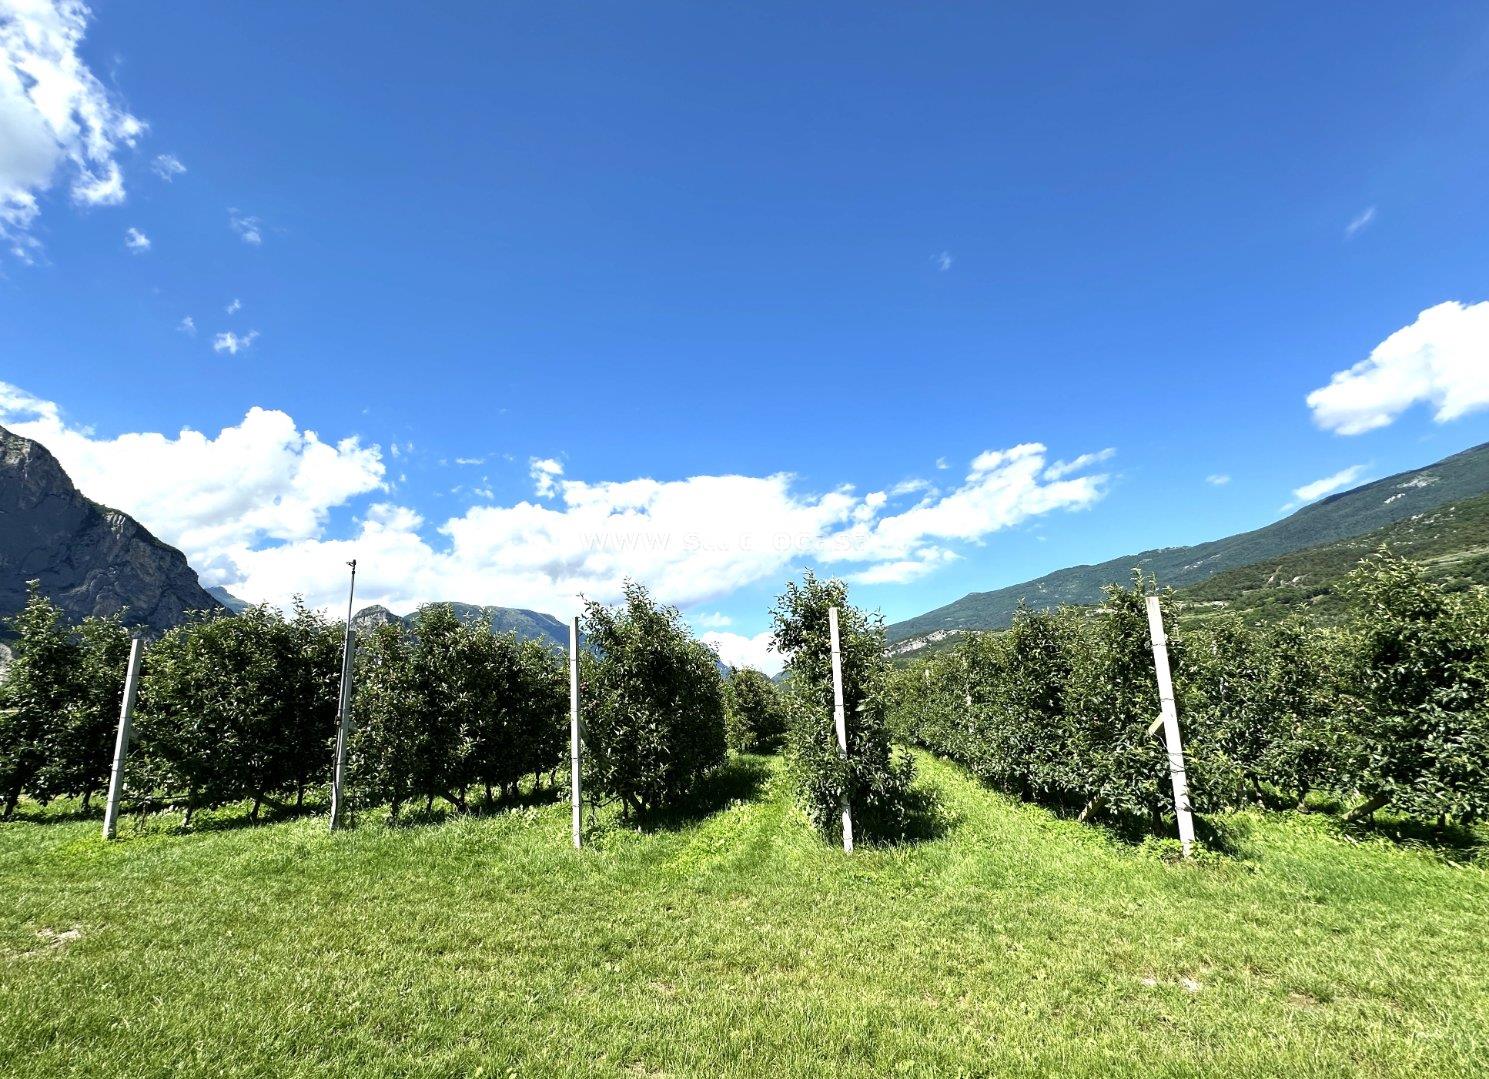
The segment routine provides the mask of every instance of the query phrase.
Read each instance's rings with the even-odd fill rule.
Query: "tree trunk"
[[[1344,816],[1344,820],[1351,822],[1370,817],[1378,810],[1388,804],[1390,799],[1388,794],[1378,793],[1367,798],[1366,801],[1348,811]]]
[[[20,792],[20,785],[18,781],[7,794],[5,806],[2,819],[9,822],[12,819],[19,800]]]
[[[193,815],[195,811],[195,807],[194,800],[190,800],[187,805],[182,825],[183,829],[189,829],[191,825]]]
[[[256,824],[259,820],[263,796],[262,793],[256,793],[254,799],[250,815],[250,821]]]
[[[1309,812],[1306,802],[1307,797],[1309,793],[1309,788],[1305,786],[1299,791],[1296,804],[1296,811],[1303,813]]]
[[[1089,800],[1077,817],[1078,822],[1085,823],[1101,812],[1107,802],[1103,795],[1096,795]]]
[[[303,804],[305,792],[305,783],[303,779],[297,783],[297,792],[295,804],[296,811],[303,808]]]
[[[89,811],[93,789],[90,787],[85,790],[82,803],[82,810],[85,814]]]
[[[435,797],[433,793],[428,793],[426,799],[426,808],[425,810],[426,814],[431,813],[433,802]]]

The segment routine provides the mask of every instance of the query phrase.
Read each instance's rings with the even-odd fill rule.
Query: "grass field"
[[[1464,1075],[1489,1073],[1489,857],[1481,846],[1438,849],[1346,834],[1325,815],[1241,814],[1224,823],[1231,853],[1173,865],[1165,844],[1129,844],[985,790],[952,766],[922,757],[923,781],[940,793],[945,821],[937,838],[846,857],[817,840],[792,808],[772,759],[743,758],[722,781],[711,808],[644,833],[604,824],[582,855],[568,848],[566,807],[552,805],[391,829],[373,821],[332,837],[317,817],[247,827],[232,813],[207,818],[193,834],[176,834],[174,817],[126,822],[120,843],[104,844],[96,821],[33,817],[0,828],[0,1070],[15,1076],[461,1076],[1276,1075]]]

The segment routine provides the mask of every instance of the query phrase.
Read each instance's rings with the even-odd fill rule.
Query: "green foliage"
[[[334,735],[339,633],[297,602],[294,619],[287,621],[276,609],[265,606],[248,607],[237,615],[215,614],[174,627],[146,651],[135,753],[131,754],[130,783],[165,797],[184,797],[189,816],[202,807],[244,798],[252,798],[255,813],[266,796],[293,789],[301,793],[305,785],[324,773]]]
[[[1481,594],[1453,595],[1431,582],[1412,564],[1384,552],[1352,573],[1350,583],[1365,613],[1347,635],[1344,675],[1358,747],[1348,777],[1373,805],[1391,803],[1397,810],[1428,819],[1441,815],[1472,819],[1489,811],[1489,601]]]
[[[16,637],[13,647],[13,660],[0,691],[0,792],[4,798],[4,818],[11,817],[22,793],[33,789],[47,762],[50,726],[66,711],[75,691],[78,663],[77,651],[61,610],[40,593],[37,581],[29,584],[28,602],[11,624]]]
[[[84,619],[74,635],[75,648],[73,682],[62,710],[53,714],[47,726],[45,760],[38,777],[39,796],[44,798],[59,796],[81,797],[86,808],[95,792],[106,787],[114,748],[131,643],[129,632],[118,617],[91,617]]]
[[[749,668],[733,669],[724,684],[727,742],[732,751],[744,753],[772,752],[779,748],[786,731],[786,709],[775,684],[760,671]]]
[[[832,838],[841,834],[841,804],[851,803],[856,834],[890,838],[902,835],[908,819],[910,790],[914,776],[913,760],[892,749],[888,719],[889,690],[883,619],[849,606],[846,585],[838,580],[820,580],[808,571],[800,585],[790,581],[772,611],[775,647],[787,657],[788,765],[799,803],[817,829]],[[843,698],[847,731],[847,755],[841,755],[836,736],[829,611],[838,607]]]
[[[590,601],[581,622],[591,653],[583,657],[582,702],[585,781],[593,794],[619,799],[627,811],[647,811],[671,805],[686,797],[702,778],[725,762],[726,746],[723,687],[714,653],[691,636],[676,609],[656,604],[641,585],[627,581],[624,604],[614,608]]]

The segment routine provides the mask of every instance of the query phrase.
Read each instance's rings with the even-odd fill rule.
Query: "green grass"
[[[241,828],[229,814],[207,819],[194,834],[174,834],[173,817],[126,823],[121,842],[104,844],[96,820],[23,820],[0,828],[0,1070],[19,1076],[551,1076],[1185,1075],[1465,1075],[1489,1071],[1489,879],[1482,849],[1436,850],[1347,835],[1326,815],[1242,813],[1223,822],[1235,852],[1182,865],[1165,860],[1163,844],[1131,845],[980,788],[955,767],[922,757],[923,781],[940,793],[946,822],[938,839],[844,856],[816,839],[785,797],[775,760],[746,757],[726,779],[741,798],[644,833],[605,823],[582,854],[568,848],[566,807],[557,805],[393,829],[372,821],[333,837],[315,817]]]

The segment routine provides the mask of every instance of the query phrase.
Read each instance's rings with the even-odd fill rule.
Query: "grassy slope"
[[[1466,1075],[1489,1067],[1489,886],[1484,861],[1461,867],[1432,852],[1344,838],[1325,817],[1240,815],[1230,825],[1241,836],[1237,855],[1181,867],[978,787],[952,766],[924,759],[926,780],[941,791],[952,823],[941,839],[844,857],[813,838],[784,796],[770,760],[746,759],[766,780],[756,793],[696,821],[642,835],[610,826],[582,855],[569,850],[563,806],[391,831],[375,823],[332,837],[318,819],[169,835],[163,821],[105,846],[93,820],[0,825],[0,1069],[19,1075],[735,1075],[814,1076],[1008,1074]],[[49,944],[39,933],[77,928],[77,940]]]

